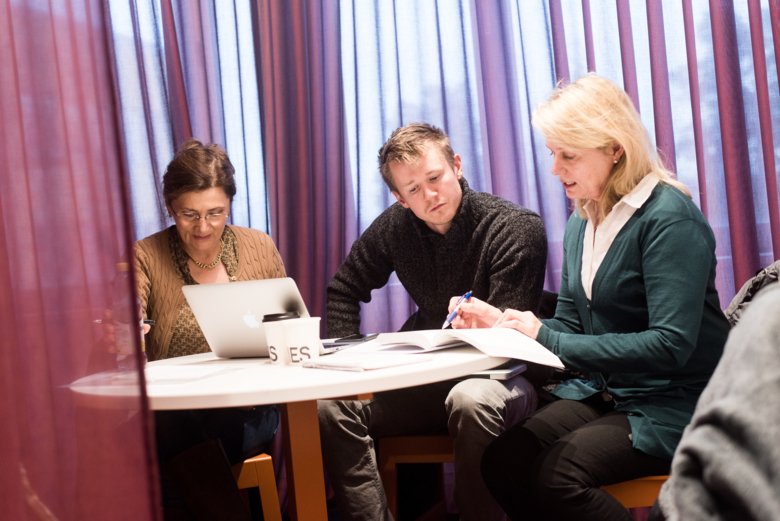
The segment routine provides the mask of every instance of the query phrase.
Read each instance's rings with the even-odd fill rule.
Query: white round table
[[[158,410],[193,409],[282,404],[289,485],[293,519],[320,521],[327,518],[324,481],[316,400],[321,399],[358,396],[369,393],[414,386],[462,377],[474,372],[491,368],[503,363],[508,359],[491,357],[474,348],[463,347],[440,350],[428,355],[407,355],[426,357],[421,362],[364,371],[351,371],[284,366],[270,363],[269,359],[220,359],[209,353],[166,359],[148,363],[145,368],[146,392],[151,409]],[[137,399],[140,391],[136,374],[130,373],[102,373],[85,377],[72,384],[71,388],[85,402],[93,406],[109,406],[118,404],[124,399]]]

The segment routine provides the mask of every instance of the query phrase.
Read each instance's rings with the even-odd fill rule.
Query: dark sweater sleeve
[[[503,310],[507,308],[537,312],[543,288],[547,256],[547,241],[545,229],[541,217],[527,210],[518,210],[504,215],[496,224],[496,233],[487,246],[491,251],[489,269],[489,295],[486,300],[492,305]]]
[[[327,337],[336,338],[358,333],[360,325],[360,302],[369,302],[371,298],[371,290],[385,286],[394,269],[389,254],[389,246],[384,239],[382,231],[386,229],[387,212],[377,218],[353,244],[348,256],[328,285],[327,290]]]

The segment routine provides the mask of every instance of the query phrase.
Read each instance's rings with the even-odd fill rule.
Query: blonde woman
[[[565,380],[552,391],[555,399],[523,423],[505,432],[488,447],[482,461],[483,477],[492,494],[512,519],[631,520],[629,512],[599,487],[642,476],[667,473],[675,447],[721,355],[729,328],[720,306],[715,284],[715,242],[712,230],[686,190],[663,165],[628,95],[609,80],[591,74],[557,90],[534,113],[533,124],[544,136],[552,157],[552,170],[576,208],[566,227],[561,286],[555,318],[541,321],[532,313],[508,309],[502,312],[474,299],[462,307],[454,326],[489,325],[514,328],[542,343],[584,377]]]

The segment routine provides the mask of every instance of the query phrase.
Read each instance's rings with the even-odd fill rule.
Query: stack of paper
[[[431,359],[431,355],[412,355],[400,353],[364,352],[340,352],[332,355],[324,356],[308,360],[302,363],[304,367],[359,371],[369,370],[408,364],[423,362]]]
[[[379,334],[376,339],[334,354],[312,360],[303,364],[307,367],[325,367],[343,369],[364,370],[418,362],[428,359],[429,353],[442,349],[466,345],[473,346],[491,357],[510,358],[552,367],[563,369],[564,365],[558,357],[535,340],[513,329],[498,328],[427,330]]]

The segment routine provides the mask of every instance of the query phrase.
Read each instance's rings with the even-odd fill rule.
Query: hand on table
[[[505,327],[512,328],[524,334],[533,339],[536,339],[542,324],[535,314],[529,311],[520,311],[508,308],[504,311],[493,325],[493,327]]]

